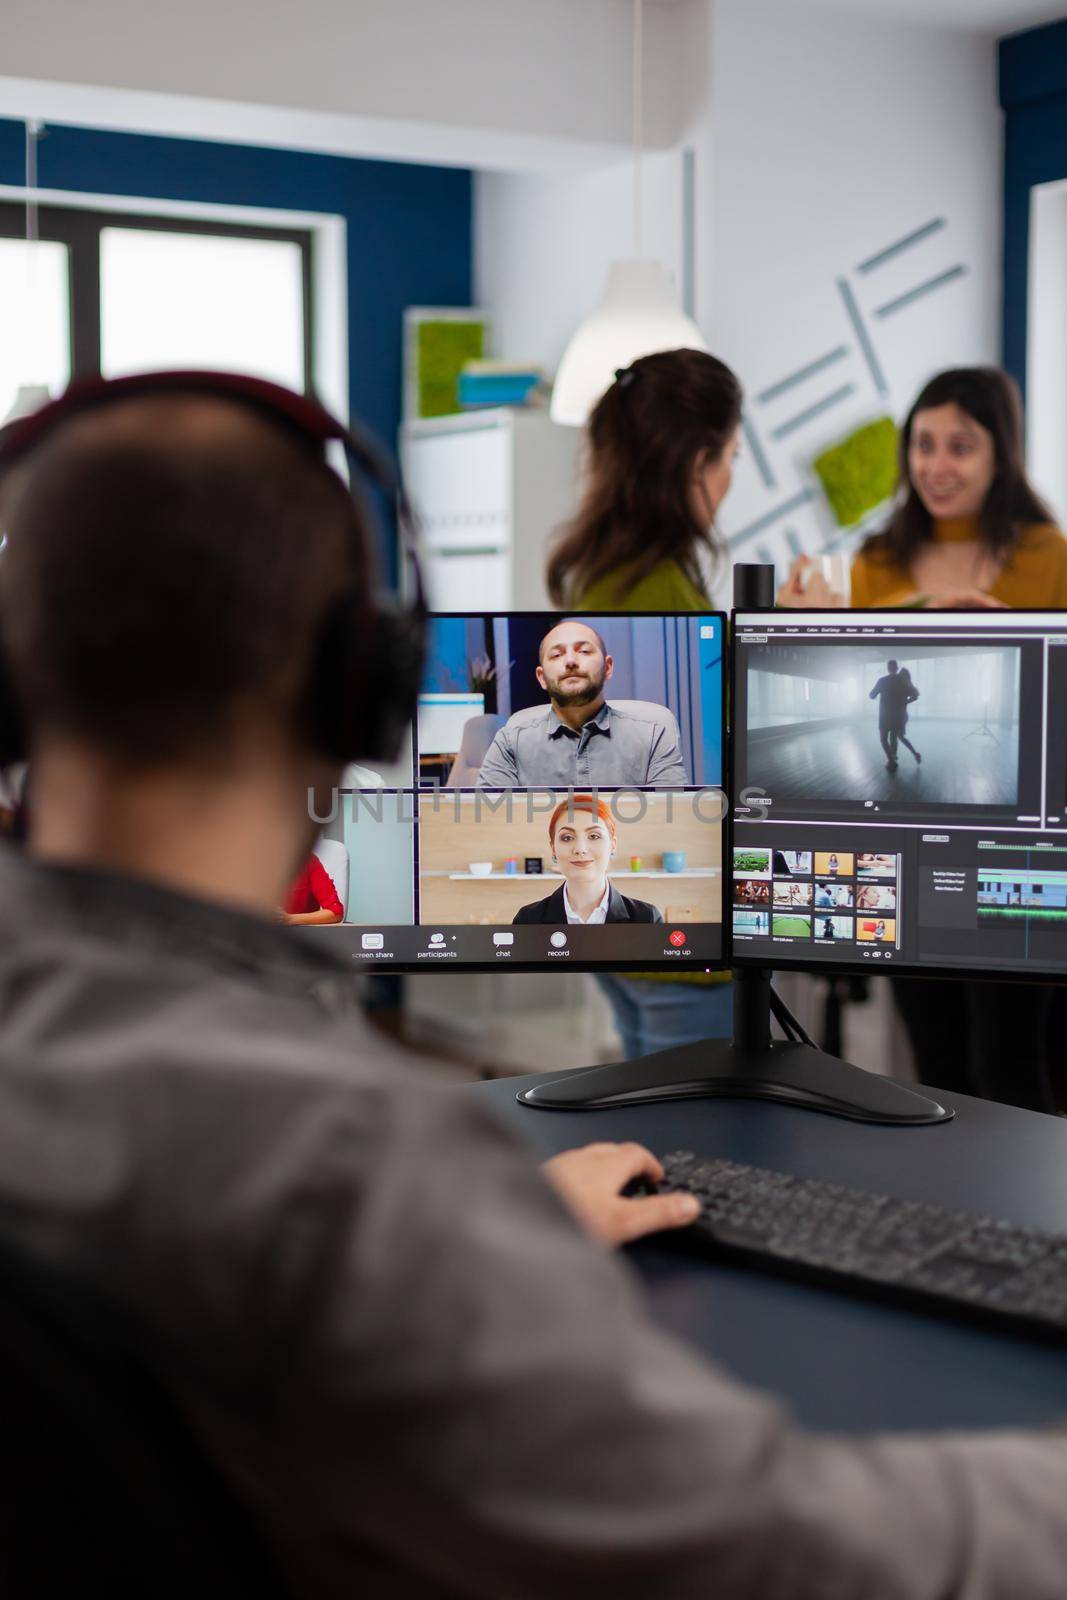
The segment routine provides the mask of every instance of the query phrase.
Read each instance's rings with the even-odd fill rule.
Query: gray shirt
[[[655,707],[647,714],[605,702],[597,714],[576,733],[560,719],[551,705],[514,714],[496,735],[482,764],[477,781],[478,787],[505,788],[516,786],[576,788],[643,786],[680,787],[688,783],[676,719],[666,707]]]
[[[1067,1446],[1055,1435],[998,1434],[835,1440],[801,1433],[774,1401],[743,1387],[653,1326],[629,1266],[582,1237],[521,1146],[465,1091],[435,1081],[360,1021],[347,969],[290,931],[143,884],[92,872],[41,868],[0,847],[0,1235],[24,1250],[91,1277],[136,1326],[141,1346],[225,1475],[252,1507],[301,1600],[391,1596],[422,1600],[1062,1600],[1067,1584]]]

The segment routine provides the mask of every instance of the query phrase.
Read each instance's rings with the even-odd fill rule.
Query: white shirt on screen
[[[584,919],[575,912],[569,899],[567,884],[564,885],[564,907],[568,924],[583,924],[587,925],[604,924],[606,921],[610,895],[610,882],[606,881],[604,892],[600,901],[587,918]]]

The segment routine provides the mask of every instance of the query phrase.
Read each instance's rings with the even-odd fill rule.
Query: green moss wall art
[[[823,489],[837,525],[845,529],[856,525],[890,498],[897,487],[899,430],[891,417],[882,416],[862,426],[817,456],[812,463],[812,468]]]
[[[466,361],[484,358],[488,352],[488,319],[478,311],[447,308],[410,308],[405,317],[405,416],[408,420],[453,414],[459,410],[458,391],[459,376]]]

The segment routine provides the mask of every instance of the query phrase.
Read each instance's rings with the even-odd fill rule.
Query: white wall
[[[677,148],[649,159],[646,186],[651,214],[645,246],[679,273],[681,262],[681,143],[696,149],[696,312],[712,348],[738,370],[747,391],[749,416],[773,483],[767,484],[749,447],[720,521],[733,537],[813,485],[809,462],[822,448],[878,414],[902,415],[923,380],[940,367],[997,360],[999,349],[1000,215],[1000,129],[993,40],[984,34],[883,21],[789,0],[706,0],[684,15],[691,81],[700,84]],[[629,250],[629,172],[622,166],[613,172],[538,179],[497,174],[481,177],[476,188],[476,269],[480,300],[494,312],[502,351],[554,364],[574,326],[598,295],[608,259]],[[791,538],[814,550],[838,532],[818,496],[735,547],[742,559],[786,558]],[[844,357],[776,399],[761,403],[760,392],[842,345]],[[892,315],[878,319],[879,306],[959,264],[966,272]],[[936,218],[945,225],[874,270],[857,272],[860,263]],[[853,391],[821,415],[778,441],[773,430],[846,385]],[[870,341],[887,393],[880,393],[844,303],[843,278]]]
[[[700,225],[698,315],[714,349],[737,368],[749,394],[749,412],[766,449],[777,487],[762,483],[750,450],[722,519],[725,532],[735,534],[804,487],[811,458],[858,423],[887,410],[899,418],[926,377],[941,367],[997,360],[999,348],[1001,117],[997,106],[995,41],[984,35],[846,16],[840,11],[754,0],[716,0],[712,44],[711,135],[701,152],[712,168]],[[817,501],[736,550],[753,560],[760,545],[783,555],[785,529],[814,547],[831,527]],[[759,392],[844,343],[848,355],[779,399],[761,405]],[[781,442],[773,440],[772,429],[846,383],[854,394]],[[880,395],[845,309],[838,279],[850,287],[889,392]],[[959,263],[967,273],[883,320],[876,308]],[[893,242],[939,217],[947,226],[866,275],[857,266]]]
[[[1059,182],[1034,187],[1031,196],[1027,347],[1027,464],[1038,490],[1048,499],[1061,524],[1067,523],[1067,454],[1063,448],[1067,429],[1067,306],[1064,299],[1064,287],[1067,282],[1067,184]]]
[[[475,300],[492,311],[494,344],[498,353],[534,361],[553,372],[576,325],[601,298],[609,262],[633,255],[633,167],[629,161],[595,172],[566,178],[488,173],[477,174],[474,195]],[[680,284],[682,265],[682,159],[678,151],[646,157],[643,166],[643,251],[662,259]]]

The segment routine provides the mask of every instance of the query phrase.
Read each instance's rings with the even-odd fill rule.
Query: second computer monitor
[[[818,966],[1037,977],[1067,976],[1067,615],[1053,612],[834,612],[738,612],[734,628],[732,916],[736,961],[783,967]]]

